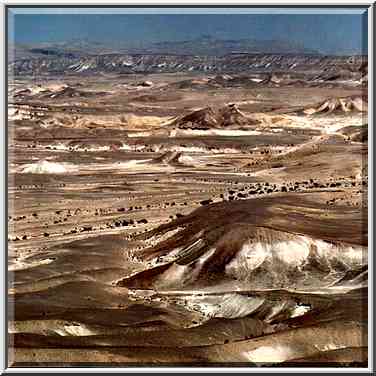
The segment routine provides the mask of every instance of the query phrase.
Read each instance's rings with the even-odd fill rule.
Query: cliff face
[[[367,62],[367,58],[363,56],[329,56],[300,54],[231,54],[223,56],[203,56],[156,54],[102,54],[100,55],[89,55],[77,57],[67,55],[61,56],[56,55],[43,57],[18,59],[10,62],[8,68],[9,74],[19,75],[40,74],[88,74],[104,72],[109,73],[160,73],[187,72],[242,72],[249,71],[258,72],[281,71],[323,73],[327,74],[336,73],[361,73]]]

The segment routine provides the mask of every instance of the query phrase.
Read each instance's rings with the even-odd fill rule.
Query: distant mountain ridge
[[[203,36],[194,40],[178,41],[165,41],[146,44],[139,44],[128,41],[111,43],[106,45],[101,42],[96,42],[80,39],[66,42],[46,43],[31,46],[23,45],[9,46],[8,65],[8,72],[15,75],[78,74],[109,73],[123,74],[138,73],[163,73],[186,72],[233,73],[251,71],[314,71],[318,74],[341,70],[354,72],[367,62],[367,57],[358,55],[350,56],[330,56],[321,54],[317,51],[308,49],[297,43],[280,40],[257,40],[251,39],[227,40],[219,39],[209,36]]]
[[[208,74],[252,72],[256,73],[281,71],[294,73],[301,72],[308,72],[315,75],[322,75],[343,74],[340,72],[360,72],[367,62],[367,57],[361,56],[332,56],[297,54],[249,54],[237,53],[220,56],[208,56],[142,53],[135,54],[109,53],[108,54],[75,56],[69,55],[44,54],[40,57],[28,57],[11,61],[8,65],[8,73],[12,75],[85,75],[102,73],[119,74],[148,73],[203,72]]]
[[[10,60],[17,60],[25,58],[52,57],[58,56],[63,57],[79,57],[87,55],[96,55],[113,53],[132,54],[167,54],[188,55],[211,56],[221,56],[236,53],[262,53],[285,54],[289,53],[298,54],[320,54],[318,50],[308,49],[300,44],[288,41],[280,40],[265,40],[247,39],[231,40],[219,39],[209,36],[203,36],[192,40],[174,41],[165,41],[139,45],[130,42],[118,43],[114,42],[110,44],[81,40],[75,40],[66,42],[48,43],[44,43],[36,45],[16,45],[14,54]]]
[[[260,40],[252,39],[226,40],[218,39],[208,36],[204,36],[193,40],[181,41],[172,41],[160,42],[153,44],[150,48],[151,51],[155,51],[160,53],[165,52],[180,54],[205,55],[218,56],[234,53],[277,53],[282,54],[286,53],[309,54],[320,54],[320,52],[312,49],[308,49],[297,43],[281,40]]]

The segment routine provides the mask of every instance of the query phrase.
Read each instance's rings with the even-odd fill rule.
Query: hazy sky
[[[115,9],[116,14],[98,14],[104,10],[96,10],[96,14],[88,14],[91,10],[85,10],[86,14],[82,14],[77,10],[64,9],[58,14],[46,14],[48,10],[34,9],[32,14],[20,14],[23,10],[13,9],[9,19],[9,38],[10,42],[30,44],[34,43],[68,41],[74,39],[82,39],[101,42],[108,44],[123,42],[129,44],[157,41],[176,40],[190,40],[204,35],[208,35],[221,39],[234,39],[247,38],[263,40],[278,39],[302,43],[306,48],[316,49],[324,53],[359,53],[366,52],[367,40],[367,15],[356,10],[350,14],[349,10],[330,14],[298,14],[275,14],[270,10],[253,14],[118,14]],[[63,14],[68,12],[76,14]],[[223,9],[221,13],[227,12]]]

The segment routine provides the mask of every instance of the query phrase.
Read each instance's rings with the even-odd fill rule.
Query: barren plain
[[[209,64],[192,69],[179,61],[169,70],[158,59],[153,70],[147,59],[138,72],[98,71],[86,61],[72,66],[68,75],[55,72],[35,74],[18,65],[9,86],[8,131],[8,182],[9,347],[9,363],[18,366],[126,365],[249,366],[363,366],[367,364],[367,184],[368,133],[366,61],[352,58],[304,60],[303,66],[300,57],[253,57],[246,65],[242,56],[237,70],[236,59],[218,71]]]

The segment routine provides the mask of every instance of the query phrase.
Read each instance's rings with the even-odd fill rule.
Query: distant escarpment
[[[309,72],[314,75],[323,75],[333,77],[337,75],[345,75],[360,79],[366,74],[364,70],[367,65],[367,56],[331,56],[300,54],[266,54],[234,53],[221,56],[206,56],[163,54],[115,54],[111,53],[79,56],[67,55],[61,56],[57,54],[43,56],[18,58],[10,62],[8,66],[8,74],[21,75],[77,74],[110,73],[118,74],[141,73],[202,72],[226,72],[230,73],[250,71],[259,72],[283,71],[304,72]]]

